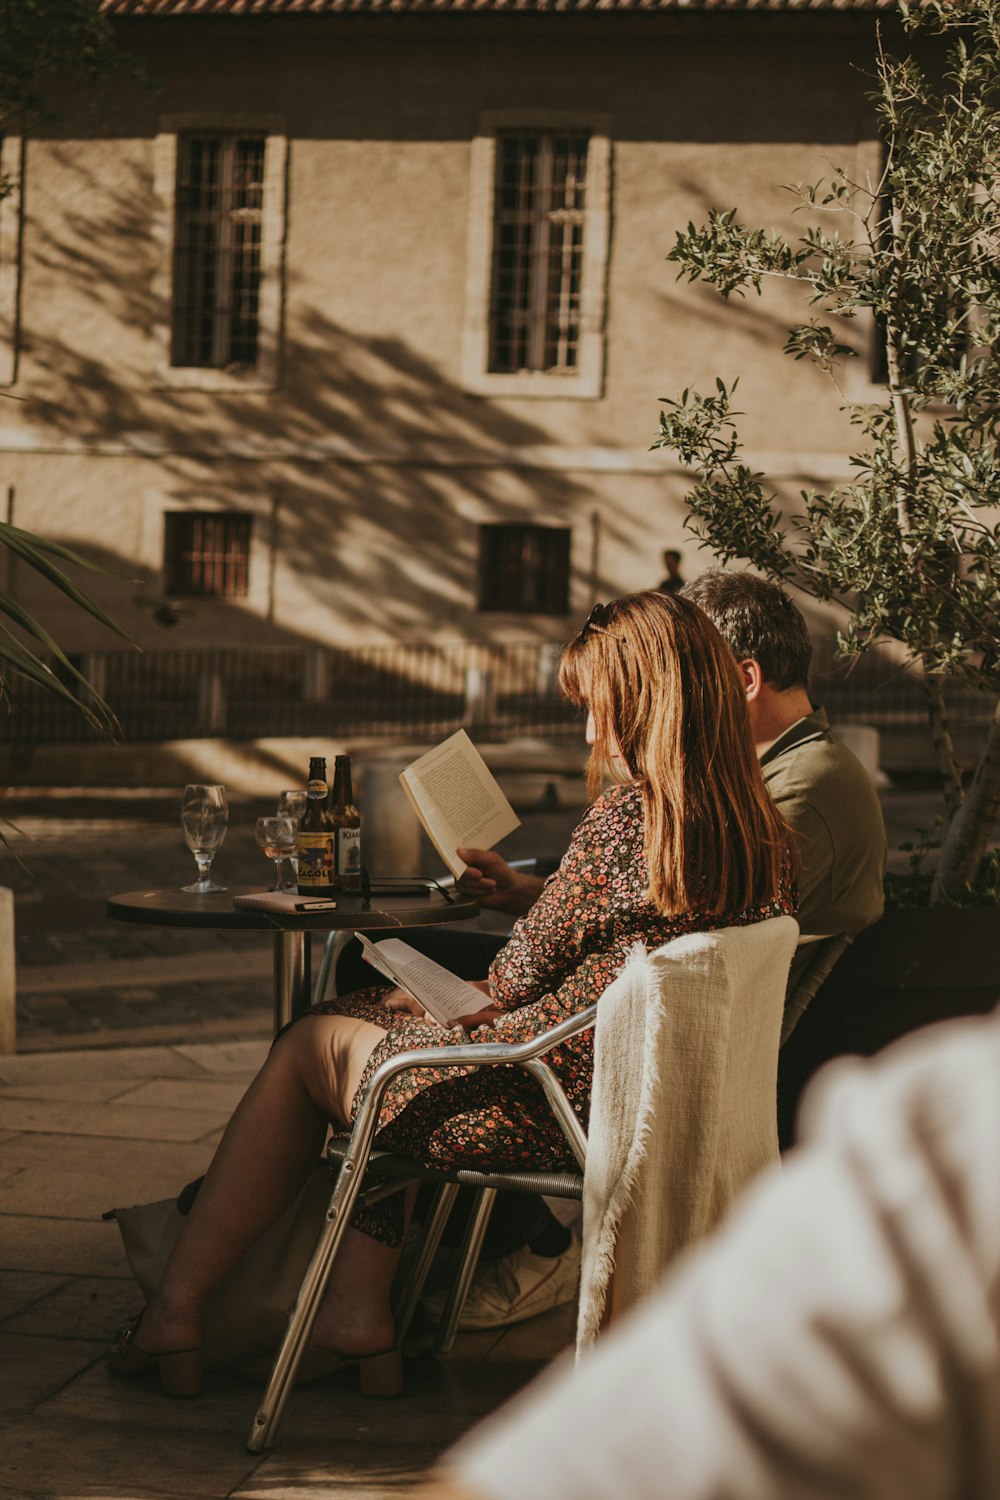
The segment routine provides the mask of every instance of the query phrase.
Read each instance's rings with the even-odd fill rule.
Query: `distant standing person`
[[[680,551],[675,549],[667,549],[662,552],[662,560],[665,572],[663,579],[657,586],[657,591],[668,594],[679,592],[684,586],[685,581],[681,575],[680,568],[682,555]]]

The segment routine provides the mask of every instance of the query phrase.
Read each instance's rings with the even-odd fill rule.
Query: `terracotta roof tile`
[[[331,13],[375,14],[405,12],[415,13],[472,12],[617,12],[690,11],[817,11],[864,12],[895,9],[899,0],[101,0],[104,13],[123,16],[290,15],[313,15]]]

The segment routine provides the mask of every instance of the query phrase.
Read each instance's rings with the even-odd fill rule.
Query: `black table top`
[[[364,930],[429,925],[464,920],[479,914],[478,903],[432,889],[426,894],[374,895],[369,903],[355,893],[336,892],[336,909],[319,912],[287,914],[233,907],[232,897],[259,892],[259,887],[238,886],[210,895],[187,894],[179,890],[141,890],[109,897],[106,910],[108,918],[129,922],[177,927],[271,931],[325,931],[341,929]]]

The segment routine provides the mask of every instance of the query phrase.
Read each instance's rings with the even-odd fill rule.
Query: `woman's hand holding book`
[[[541,892],[544,882],[540,877],[514,870],[496,851],[461,847],[457,852],[467,867],[457,881],[458,888],[483,906],[515,915],[522,915],[529,910]]]

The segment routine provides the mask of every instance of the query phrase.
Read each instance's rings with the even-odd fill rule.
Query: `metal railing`
[[[552,643],[504,645],[458,643],[330,648],[308,646],[93,653],[81,659],[82,670],[118,713],[126,742],[147,742],[206,737],[241,739],[312,736],[438,739],[462,726],[489,740],[524,735],[574,739],[581,733],[581,714],[562,699],[555,684],[558,647]],[[924,734],[927,707],[918,674],[901,666],[888,648],[875,647],[850,668],[837,659],[833,641],[817,642],[811,681],[814,699],[824,704],[833,723],[855,722],[877,727],[885,740],[910,734],[915,746]],[[38,690],[17,687],[9,712],[0,712],[0,745],[83,742],[93,737],[81,715]],[[943,681],[951,727],[966,765],[974,761],[993,710],[993,699],[954,681]]]
[[[436,645],[396,645],[353,648],[292,647],[92,653],[81,660],[81,669],[118,715],[126,742],[145,742],[208,737],[250,739],[292,736],[383,736],[437,739],[463,726],[485,737],[531,734],[558,737],[579,735],[580,713],[560,696],[554,680],[559,647],[548,644],[492,645],[459,643]],[[31,744],[88,741],[93,736],[79,714],[39,690],[18,686],[8,713],[0,713],[0,744]]]
[[[831,637],[815,643],[810,683],[812,701],[823,704],[834,727],[850,723],[869,726],[879,731],[883,766],[893,770],[932,769],[934,758],[928,720],[928,705],[921,674],[901,660],[899,649],[888,645],[875,645],[850,664],[838,656],[835,642]],[[995,705],[995,698],[960,681],[942,677],[940,681],[948,724],[959,763],[968,770],[978,761]]]

